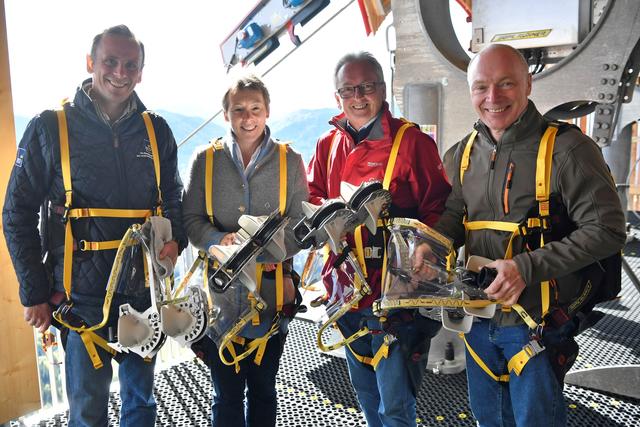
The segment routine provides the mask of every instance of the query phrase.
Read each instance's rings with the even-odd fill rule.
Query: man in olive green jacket
[[[537,215],[536,186],[536,161],[541,139],[549,124],[528,98],[531,91],[531,76],[526,62],[517,50],[504,45],[490,45],[477,55],[469,65],[468,74],[472,103],[479,117],[467,168],[461,177],[461,165],[469,135],[459,143],[453,159],[452,192],[447,200],[446,209],[435,228],[453,238],[457,246],[465,245],[466,253],[496,260],[488,266],[497,269],[497,277],[486,290],[488,296],[503,303],[493,318],[476,321],[466,337],[467,344],[487,366],[485,371],[467,351],[467,370],[471,408],[480,426],[509,425],[566,425],[566,411],[562,395],[562,381],[555,376],[548,349],[529,359],[518,375],[506,367],[510,359],[539,337],[510,306],[521,307],[538,323],[543,311],[541,282],[550,280],[550,306],[566,306],[578,299],[583,287],[579,269],[620,251],[625,241],[625,220],[612,178],[597,145],[573,126],[561,126],[556,137],[551,166],[550,196],[558,201],[550,214],[558,216],[558,204],[566,208],[566,217],[575,229],[565,236],[538,247],[525,248],[525,239],[516,232],[511,245],[512,231],[499,231],[495,223],[521,223],[533,208]],[[468,227],[473,221],[493,221],[476,227]],[[572,331],[566,331],[566,338],[572,342]]]

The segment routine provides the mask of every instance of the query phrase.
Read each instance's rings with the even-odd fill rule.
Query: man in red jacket
[[[451,190],[434,141],[415,126],[406,127],[403,134],[397,131],[406,123],[391,116],[386,101],[386,86],[381,66],[370,53],[361,52],[346,55],[337,63],[334,74],[337,103],[342,112],[330,121],[334,128],[319,138],[313,158],[307,168],[311,202],[317,204],[340,195],[340,184],[344,181],[356,186],[369,181],[383,181],[386,170],[390,169],[391,179],[388,188],[392,196],[391,216],[417,219],[427,225],[434,224],[444,209],[444,203]],[[437,333],[440,324],[413,312],[409,312],[397,317],[403,319],[400,325],[394,325],[394,334],[398,339],[390,345],[387,356],[382,358],[374,369],[367,361],[374,357],[383,343],[384,334],[369,334],[352,342],[346,352],[351,381],[369,426],[395,426],[416,425],[415,398],[426,363],[430,339]],[[380,296],[382,266],[386,243],[381,229],[373,236],[364,229],[362,235],[368,283],[373,293],[363,298],[358,307],[338,320],[338,326],[345,337],[352,336],[365,322],[370,330],[382,330],[380,323],[372,314],[371,304]],[[397,156],[394,162],[390,154],[394,143],[399,144]],[[332,263],[331,259],[323,269],[328,279]],[[351,247],[355,247],[354,235],[348,234],[347,241]],[[330,280],[325,280],[326,287],[331,288]],[[345,286],[339,282],[334,286]]]

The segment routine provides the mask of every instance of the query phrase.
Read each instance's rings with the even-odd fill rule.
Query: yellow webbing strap
[[[375,371],[379,363],[383,358],[388,358],[389,348],[391,344],[395,338],[392,335],[386,334],[384,340],[382,344],[374,356],[371,360],[371,365]]]
[[[524,367],[533,355],[529,354],[524,348],[510,359],[508,363],[507,368],[509,372],[513,371],[519,376]]]
[[[287,160],[286,162],[287,144],[278,144],[279,148],[279,210],[281,215],[284,216],[286,211],[287,185]]]
[[[534,330],[539,326],[520,304],[514,304],[510,307],[517,312],[523,320],[529,327],[530,328]]]
[[[231,341],[227,344],[226,349],[230,354],[232,359],[235,372],[237,375],[240,371],[240,363],[239,365],[240,360],[237,359],[237,352],[236,354],[234,343],[244,346],[245,340],[241,337],[233,337]]]
[[[66,117],[64,109],[56,110],[59,132],[60,157],[62,174],[65,193],[65,210],[71,209],[72,204],[72,188],[70,166],[70,159],[68,133]],[[70,221],[67,220],[65,226],[64,258],[63,265],[63,283],[67,300],[71,300],[71,281],[72,267],[73,245],[73,236]]]
[[[68,210],[68,218],[77,219],[82,218],[97,217],[120,218],[146,218],[152,215],[152,211],[148,209],[122,209],[100,208],[76,208]]]
[[[558,129],[556,123],[551,123],[545,132],[541,140],[538,152],[536,164],[536,199],[539,204],[539,213],[541,217],[548,217],[550,213],[550,205],[549,201],[551,182],[551,173],[555,140]],[[548,280],[541,282],[541,317],[543,318],[548,313],[550,305],[550,284]],[[544,236],[541,229],[541,233],[540,247],[544,246]],[[545,224],[541,224],[542,229]]]
[[[278,263],[276,266],[276,312],[282,311],[284,303],[284,272],[282,263]]]
[[[520,375],[525,366],[531,358],[535,357],[539,353],[535,353],[529,343],[523,347],[521,351],[515,354],[508,362],[507,366],[508,372],[513,371],[516,375]]]
[[[248,298],[251,304],[251,309],[255,310],[255,314],[252,318],[252,325],[257,326],[260,324],[260,319],[259,312],[255,309],[257,301],[253,294],[254,293],[249,293]],[[259,296],[262,286],[262,282],[263,264],[257,262],[256,267],[256,292]]]
[[[287,148],[287,144],[278,144],[279,148],[279,210],[281,215],[284,216],[286,212],[287,190],[287,159],[286,161]],[[284,272],[282,263],[278,263],[276,266],[276,312],[281,312],[284,304]]]
[[[360,363],[365,364],[372,366],[372,363],[373,357],[363,356],[359,354],[354,351],[349,343],[345,344],[349,350],[352,354]]]
[[[212,224],[214,223],[213,218],[212,190],[213,170],[213,158],[214,148],[212,147],[206,150],[205,157],[205,202],[207,215],[209,220]]]
[[[462,156],[460,166],[460,183],[462,186],[464,179],[464,175],[469,166],[470,162],[470,157],[473,144],[478,133],[478,131],[474,130],[469,137],[465,146]]]
[[[341,340],[331,344],[325,344],[323,341],[323,334],[326,329],[333,324],[356,304],[362,298],[362,294],[357,294],[354,298],[354,302],[345,303],[326,321],[321,326],[316,335],[317,340],[316,341],[319,349],[324,352],[335,350],[349,344],[354,341],[370,333],[370,331],[367,326],[364,326],[350,336]]]
[[[498,221],[464,221],[465,230],[470,231],[488,229],[499,231],[510,232],[512,233],[503,259],[512,259],[512,246],[515,236],[520,234],[519,224],[510,222]]]
[[[225,365],[230,366],[235,365],[237,374],[240,371],[239,362],[249,356],[255,351],[254,363],[259,366],[260,366],[269,339],[278,332],[280,321],[277,315],[269,330],[261,337],[254,339],[245,346],[246,339],[238,336],[234,334],[228,341],[223,341],[221,344],[222,346],[219,351],[219,355],[221,360]],[[236,343],[244,347],[244,351],[238,354],[235,350],[233,343]],[[227,359],[224,353],[225,348],[231,356],[231,360]]]
[[[78,249],[81,251],[94,251],[116,249],[119,247],[121,240],[104,241],[96,242],[92,242],[84,240],[81,240],[77,243],[79,244]]]
[[[460,333],[459,335],[464,342],[468,352],[479,367],[493,379],[494,381],[507,382],[509,381],[509,374],[504,374],[499,376],[493,373],[490,369],[481,359],[478,355],[470,346],[464,334]]]
[[[184,290],[191,279],[196,270],[203,264],[206,258],[206,255],[204,251],[198,251],[198,255],[189,269],[182,279],[180,283],[176,288],[171,298],[174,299]],[[206,281],[205,282],[205,288],[207,288]]]
[[[101,322],[95,325],[87,327],[86,326],[76,327],[69,324],[55,311],[53,317],[64,326],[74,331],[79,332],[94,331],[101,328],[107,323],[111,304],[119,278],[122,266],[123,258],[127,247],[131,245],[130,242],[132,233],[138,230],[140,226],[135,223],[133,226],[129,227],[123,237],[116,253],[111,273],[106,288],[105,297],[102,310],[103,316]]]
[[[536,164],[536,200],[541,201],[548,201],[550,193],[551,175],[553,153],[555,141],[555,137],[558,130],[557,126],[551,124],[546,130],[541,139],[538,152]],[[543,215],[548,215],[548,210],[546,214],[540,213]]]
[[[156,136],[152,121],[149,113],[145,111],[142,115],[149,138],[151,148],[153,157],[154,168],[156,180],[158,195],[158,201],[157,199],[158,208],[160,209],[162,202],[161,186],[160,163],[159,154]]]
[[[117,354],[116,350],[110,347],[105,339],[91,331],[78,332],[81,338],[89,356],[92,362],[94,369],[99,369],[103,366],[103,362],[100,358],[96,348],[96,344],[103,349],[108,352],[113,356]]]
[[[413,123],[408,122],[403,124],[398,130],[394,139],[387,164],[383,181],[383,189],[388,190],[390,185],[394,169],[396,162],[399,149],[404,133],[408,128],[413,126]]]
[[[212,199],[213,195],[213,167],[214,151],[222,149],[222,146],[219,138],[211,143],[210,147],[207,148],[205,154],[205,206],[208,218],[212,225],[214,224],[213,215],[213,203]]]

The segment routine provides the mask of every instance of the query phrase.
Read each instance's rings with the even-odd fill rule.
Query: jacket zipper
[[[508,215],[510,211],[509,204],[509,193],[512,186],[513,175],[515,167],[515,165],[511,160],[508,166],[503,193],[503,205],[504,215]]]

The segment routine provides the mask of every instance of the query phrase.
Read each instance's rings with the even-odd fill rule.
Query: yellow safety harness
[[[468,221],[465,214],[464,224],[467,235],[471,231],[487,229],[506,232],[510,232],[511,236],[505,252],[504,259],[511,259],[513,255],[513,241],[516,236],[526,236],[531,229],[540,229],[540,248],[545,244],[543,231],[550,229],[550,195],[551,173],[555,139],[558,129],[558,123],[551,122],[542,137],[539,146],[536,162],[535,187],[539,213],[538,217],[527,218],[525,222],[519,223],[500,221]],[[515,304],[510,307],[502,307],[506,312],[511,308],[517,312],[531,330],[537,331],[544,326],[544,318],[550,310],[550,280],[541,282],[541,300],[542,304],[541,323],[537,323],[519,304]],[[528,361],[542,350],[535,342],[531,342],[509,360],[507,366],[508,372],[514,371],[518,376]],[[475,129],[470,136],[463,151],[460,166],[460,184],[464,183],[464,175],[470,164],[470,158],[474,141],[478,133]],[[493,373],[472,349],[462,333],[461,334],[469,353],[479,366],[491,377],[495,380],[505,382],[509,380],[509,374],[499,376]]]
[[[330,351],[346,345],[357,360],[364,364],[370,365],[375,370],[381,359],[388,357],[389,346],[395,341],[395,337],[389,334],[385,335],[383,343],[373,357],[363,356],[356,353],[352,348],[350,344],[359,338],[365,336],[371,332],[367,326],[364,326],[350,336],[330,345],[324,345],[321,338],[323,330],[320,330],[317,336],[317,343],[321,350],[326,351]],[[400,127],[397,132],[392,145],[383,180],[383,189],[389,190],[399,150],[405,131],[415,125],[404,119],[400,119],[404,122]],[[356,257],[364,275],[367,277],[367,272],[365,260],[364,246],[362,236],[363,225],[359,225],[354,232],[354,236]],[[353,304],[346,304],[337,311],[332,317],[335,320],[343,315],[352,308],[357,308],[358,304],[362,297],[355,298]],[[385,246],[383,253],[382,279],[386,274],[387,254]],[[335,140],[335,136],[331,142],[329,150],[329,158],[330,158]],[[384,227],[384,221],[378,220],[378,228]],[[327,168],[327,176],[329,169],[330,163],[328,159]],[[334,322],[328,322],[325,324],[330,324]]]
[[[161,216],[160,165],[157,143],[155,133],[151,119],[146,111],[142,115],[149,138],[153,159],[158,195],[157,206],[153,209],[122,209],[100,208],[73,208],[73,191],[71,174],[70,151],[66,116],[64,108],[56,110],[59,133],[60,157],[62,175],[65,192],[65,200],[64,211],[62,219],[65,225],[64,255],[63,266],[63,283],[68,305],[73,306],[71,295],[73,257],[74,251],[74,238],[70,221],[82,218],[104,217],[109,218],[147,218],[155,214]],[[95,369],[99,369],[103,365],[97,353],[95,345],[99,346],[113,355],[117,353],[105,340],[94,332],[105,326],[108,320],[110,308],[117,284],[115,280],[110,280],[107,287],[103,308],[103,318],[98,324],[90,326],[84,325],[80,327],[69,324],[59,312],[54,313],[55,319],[64,326],[80,334]],[[84,240],[77,242],[78,249],[82,251],[93,251],[118,249],[114,263],[115,268],[119,268],[122,260],[124,247],[133,244],[129,231],[123,238],[118,240],[91,242]]]
[[[250,293],[249,298],[251,305],[251,309],[247,315],[238,320],[231,330],[226,333],[221,341],[218,353],[222,362],[226,365],[235,366],[236,374],[240,369],[239,362],[255,352],[254,363],[260,365],[269,339],[278,332],[281,320],[284,301],[284,272],[282,263],[277,263],[276,268],[276,314],[272,322],[272,326],[266,334],[250,341],[238,335],[249,321],[256,326],[260,324],[259,315],[266,307]],[[213,178],[214,152],[223,149],[222,143],[217,138],[205,152],[205,202],[207,215],[210,222],[214,225],[213,202]],[[279,155],[279,213],[284,216],[286,211],[287,185],[287,164],[286,160],[287,144],[283,143],[277,143]],[[256,269],[257,292],[260,292],[262,282],[263,264],[257,264]],[[243,351],[238,354],[233,343],[243,347]],[[224,353],[225,349],[231,356],[231,360],[227,359]],[[207,282],[207,273],[205,268],[205,285]],[[209,302],[211,307],[212,302],[210,298]]]

